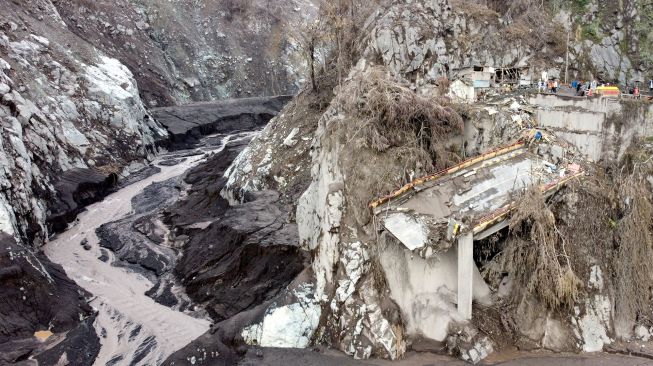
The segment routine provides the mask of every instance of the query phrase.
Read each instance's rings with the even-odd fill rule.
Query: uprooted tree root
[[[533,295],[550,309],[570,308],[575,302],[579,295],[581,282],[573,269],[568,255],[565,248],[565,241],[561,236],[556,226],[555,216],[548,206],[540,191],[536,189],[528,191],[520,202],[511,220],[511,224],[513,237],[509,240],[506,247],[500,256],[500,267],[506,271],[512,273],[515,284],[514,289],[525,292],[521,297],[527,294]]]
[[[413,179],[460,162],[459,146],[452,142],[453,137],[462,134],[464,123],[455,106],[443,97],[439,97],[437,91],[431,96],[420,95],[405,82],[393,76],[381,65],[355,74],[341,87],[333,104],[340,117],[330,124],[329,138],[338,139],[338,146],[346,146],[339,155],[341,169],[347,177],[346,189],[348,209],[356,219],[358,224],[364,225],[371,220],[371,212],[367,206],[371,200],[394,190]]]
[[[510,273],[514,281],[514,300],[518,303],[534,296],[549,310],[563,310],[579,302],[581,293],[598,290],[584,286],[587,282],[591,265],[599,265],[602,271],[605,290],[613,300],[615,326],[619,326],[626,330],[636,322],[653,324],[650,314],[651,308],[651,284],[653,280],[653,208],[649,186],[645,174],[630,172],[620,177],[595,176],[586,180],[583,184],[563,190],[547,202],[538,191],[530,191],[524,196],[511,220],[512,232],[502,251],[484,270],[484,275],[494,283],[505,273]]]
[[[650,192],[644,187],[648,183],[644,180],[628,179],[619,186],[623,215],[616,225],[616,236],[618,243],[613,262],[615,297],[615,320],[619,323],[631,323],[642,317],[648,317],[650,303],[651,285],[653,281],[653,238],[652,231],[653,207],[650,201]]]
[[[586,271],[590,266],[596,264],[601,267],[608,291],[614,299],[614,318],[616,326],[632,325],[635,321],[651,323],[650,309],[651,305],[651,283],[653,283],[653,208],[647,175],[637,171],[632,171],[614,176],[597,177],[577,188],[573,211],[566,213],[567,219],[561,226],[561,230],[576,253],[577,268],[584,267]]]
[[[393,147],[402,147],[403,151],[412,150],[410,154],[416,156],[421,162],[425,169],[442,168],[458,161],[459,157],[446,149],[445,143],[448,138],[463,131],[465,122],[448,99],[438,96],[421,96],[409,88],[408,84],[403,83],[392,77],[384,67],[375,67],[351,82],[339,94],[338,103],[342,110],[356,119],[357,123],[352,124],[348,140],[362,140],[364,146],[379,152],[384,152]]]

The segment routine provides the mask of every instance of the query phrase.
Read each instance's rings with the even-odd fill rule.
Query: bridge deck
[[[559,182],[565,182],[571,177],[577,176],[578,171],[570,171],[564,167],[556,167],[539,156],[530,152],[522,145],[499,154],[492,153],[475,159],[472,163],[419,185],[415,185],[401,194],[389,199],[375,210],[383,222],[386,229],[411,249],[420,247],[448,236],[444,231],[451,230],[451,223],[456,222],[472,228],[476,235],[504,219],[518,197],[529,187],[536,185],[544,191],[557,187]]]

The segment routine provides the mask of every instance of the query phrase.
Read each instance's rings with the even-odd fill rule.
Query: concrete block
[[[459,313],[465,320],[470,320],[472,316],[473,284],[474,265],[473,254],[473,233],[470,232],[459,237],[458,242],[458,298],[457,304]]]

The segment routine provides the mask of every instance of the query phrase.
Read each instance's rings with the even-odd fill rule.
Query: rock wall
[[[620,160],[636,138],[646,138],[653,135],[653,106],[639,100],[632,100],[613,98],[562,98],[555,96],[547,96],[539,95],[530,99],[531,104],[537,108],[536,114],[539,125],[552,131],[558,136],[568,141],[573,145],[585,156],[592,161],[609,160]]]
[[[645,31],[653,18],[646,3],[639,0],[632,0],[616,3],[607,3],[594,0],[578,6],[569,3],[553,2],[529,5],[525,2],[494,2],[490,8],[476,1],[461,0],[447,1],[430,0],[409,2],[395,1],[368,22],[363,39],[366,58],[375,62],[380,59],[394,71],[408,76],[419,84],[422,79],[434,81],[440,76],[449,76],[452,70],[475,66],[487,66],[509,68],[529,67],[534,80],[538,79],[541,72],[547,72],[549,76],[564,79],[566,67],[569,78],[596,79],[624,84],[647,80],[652,77],[651,48]],[[566,62],[567,48],[567,32],[569,36],[569,63]]]
[[[598,79],[605,82],[631,84],[635,81],[645,81],[652,77],[652,49],[648,30],[653,23],[650,3],[646,0],[630,0],[615,2],[607,2],[598,0],[580,1],[510,1],[500,0],[487,2],[485,7],[482,2],[463,0],[453,0],[454,9],[467,13],[472,27],[486,29],[475,37],[483,37],[487,40],[499,35],[509,44],[514,57],[504,60],[519,59],[518,66],[536,66],[533,76],[536,80],[542,71],[547,71],[550,77],[558,77],[564,81],[566,68],[570,81],[576,78],[585,80]],[[491,60],[496,50],[489,48],[478,50],[478,54],[485,54]],[[493,64],[480,65],[508,66],[495,57]],[[467,37],[458,37],[458,43],[464,45],[469,42]],[[541,48],[540,54],[529,54],[528,49]],[[569,62],[565,59],[568,39]],[[477,54],[472,50],[472,58]]]
[[[133,162],[141,160],[156,152],[158,146],[167,136],[167,132],[148,115],[139,96],[137,85],[130,71],[118,61],[104,56],[96,51],[87,58],[81,53],[95,50],[91,46],[80,47],[78,55],[63,47],[57,32],[34,34],[31,29],[26,30],[18,29],[16,24],[6,19],[2,23],[9,29],[0,33],[0,65],[0,92],[2,99],[0,114],[3,126],[2,153],[3,168],[2,185],[3,226],[7,232],[26,243],[38,245],[47,237],[46,219],[61,210],[68,189],[76,191],[78,187],[67,185],[57,185],[64,172],[81,172],[88,168],[106,177],[110,174],[123,174],[122,168]],[[53,30],[61,31],[60,24],[54,21]]]
[[[101,198],[118,178],[127,175],[156,153],[168,137],[168,132],[149,116],[140,97],[138,86],[130,70],[117,60],[109,57],[88,43],[69,32],[54,6],[49,1],[5,2],[0,18],[0,176],[0,235],[11,243],[3,246],[2,261],[4,294],[9,295],[0,308],[2,324],[15,324],[3,329],[2,343],[8,339],[22,343],[0,350],[0,359],[10,359],[30,354],[44,364],[69,363],[87,365],[92,363],[99,347],[99,342],[92,327],[93,320],[92,311],[86,304],[85,293],[66,277],[64,271],[39,253],[39,248],[55,230],[63,230],[84,205]],[[60,345],[50,349],[42,349],[42,344],[35,341],[34,331],[50,331],[63,334]]]
[[[140,86],[145,103],[150,107],[209,100],[287,94],[294,94],[303,80],[304,60],[295,33],[301,20],[315,16],[317,9],[315,0],[296,0],[285,2],[220,0],[216,1],[177,0],[173,1],[150,0],[98,2],[93,0],[65,0],[52,3],[71,32],[95,45],[106,54],[121,61],[133,72]]]
[[[410,2],[394,1],[388,8],[378,12],[376,16],[369,20],[363,39],[364,57],[373,62],[380,60],[398,75],[403,75],[419,84],[425,82],[433,82],[440,77],[449,77],[451,70],[475,66],[512,67],[524,67],[534,62],[539,62],[545,53],[553,52],[517,39],[511,43],[511,47],[505,47],[505,34],[510,26],[501,21],[499,14],[490,12],[481,16],[460,5],[454,6],[447,0],[411,1]]]
[[[651,23],[651,14],[650,3],[640,0],[630,0],[619,2],[605,2],[593,0],[578,6],[560,10],[556,17],[566,23],[565,28],[569,30],[573,45],[570,51],[570,77],[591,78],[598,78],[607,82],[615,82],[631,84],[635,81],[646,81],[653,76],[652,69],[651,46],[648,29]]]

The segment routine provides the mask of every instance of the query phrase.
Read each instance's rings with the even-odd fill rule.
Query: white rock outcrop
[[[309,187],[301,197],[297,207],[297,217],[300,240],[303,246],[310,250],[317,250],[318,253],[312,265],[316,275],[317,285],[317,297],[324,297],[327,284],[333,281],[333,267],[338,259],[338,248],[340,241],[339,231],[344,207],[344,179],[338,165],[339,152],[339,146],[324,146],[322,141],[327,138],[327,124],[338,118],[334,110],[330,110],[322,117],[315,135],[312,154],[313,162],[311,173],[313,180]]]
[[[574,307],[575,315],[570,319],[574,327],[573,331],[578,341],[579,347],[585,352],[598,352],[603,350],[604,345],[610,345],[613,341],[609,335],[612,330],[612,305],[609,295],[603,293],[604,290],[602,270],[597,264],[590,268],[590,278],[588,284],[588,288],[593,290],[595,293],[586,297],[583,310],[580,306]]]
[[[70,50],[64,50],[44,35],[0,32],[0,97],[2,101],[0,108],[0,122],[3,133],[0,139],[0,188],[0,230],[11,234],[24,243],[40,245],[48,235],[46,224],[51,196],[55,195],[54,183],[63,172],[77,168],[94,168],[119,174],[121,169],[131,161],[147,159],[158,150],[156,143],[166,138],[167,132],[148,116],[138,92],[138,88],[131,72],[118,61],[99,54],[90,62]]]
[[[246,343],[253,345],[259,345],[263,347],[292,348],[304,348],[309,346],[314,333],[318,326],[321,313],[321,308],[318,302],[314,300],[313,285],[302,285],[293,294],[297,301],[286,305],[278,306],[271,306],[266,312],[262,322],[250,325],[242,330],[242,336]]]

